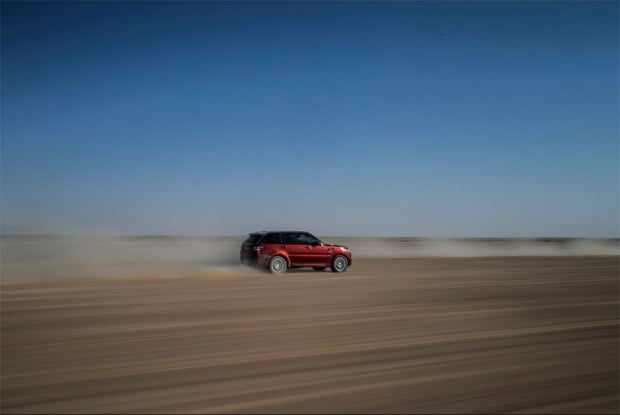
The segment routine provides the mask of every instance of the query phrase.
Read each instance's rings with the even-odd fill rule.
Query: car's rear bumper
[[[258,256],[256,251],[252,250],[242,250],[240,253],[240,261],[242,264],[249,265],[256,265],[258,260]]]

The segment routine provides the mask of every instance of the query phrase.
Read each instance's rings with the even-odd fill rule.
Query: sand
[[[615,256],[514,257],[357,259],[346,274],[297,270],[276,276],[239,267],[212,268],[189,275],[159,275],[155,277],[60,278],[3,282],[1,293],[1,413],[325,413],[619,413],[619,258]]]

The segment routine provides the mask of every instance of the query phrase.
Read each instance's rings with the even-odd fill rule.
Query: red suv
[[[240,258],[242,264],[267,266],[271,273],[283,273],[287,268],[310,267],[320,272],[329,266],[333,272],[344,272],[352,262],[351,251],[345,246],[329,244],[324,243],[310,233],[301,231],[286,231],[250,233],[248,238],[242,244]]]

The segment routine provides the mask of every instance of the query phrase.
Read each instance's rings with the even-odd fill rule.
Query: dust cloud
[[[361,257],[398,258],[421,257],[476,257],[499,256],[571,256],[594,255],[620,255],[620,240],[616,239],[557,238],[393,238],[342,238],[338,240],[354,249],[354,254]]]
[[[239,247],[245,236],[233,237],[138,236],[5,236],[0,240],[0,268],[2,281],[27,278],[56,278],[162,275],[183,275],[213,272],[239,271],[246,268],[239,265]],[[511,256],[553,256],[620,255],[620,239],[549,238],[543,239],[503,238],[405,238],[321,237],[326,242],[347,245],[353,250],[354,263],[356,258],[462,257]]]

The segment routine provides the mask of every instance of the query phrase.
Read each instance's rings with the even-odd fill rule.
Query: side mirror
[[[323,244],[323,243],[319,241],[316,241],[311,245],[316,246],[322,246]]]

